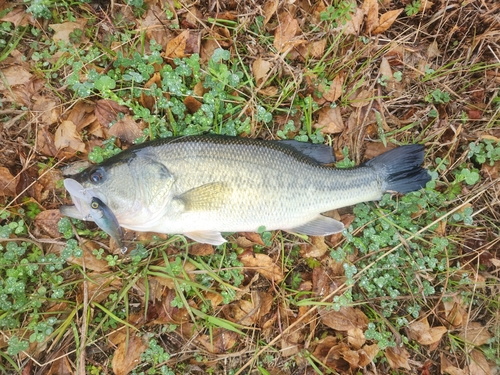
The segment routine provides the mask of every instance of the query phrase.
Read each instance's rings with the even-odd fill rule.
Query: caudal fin
[[[402,146],[384,153],[367,162],[365,165],[375,168],[381,175],[384,181],[386,191],[394,191],[404,193],[418,190],[424,187],[431,178],[427,170],[421,167],[424,159],[424,146],[416,144],[412,145]]]

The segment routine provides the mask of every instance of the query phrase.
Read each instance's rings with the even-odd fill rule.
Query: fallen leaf
[[[16,7],[14,8],[4,16],[0,18],[0,21],[7,22],[11,22],[15,27],[24,26],[28,25],[30,16],[26,12],[26,7],[22,6],[23,7]]]
[[[378,0],[364,0],[363,4],[362,9],[366,15],[365,31],[369,34],[379,26],[379,19],[378,15],[379,11]]]
[[[191,96],[187,96],[184,100],[184,106],[185,104],[187,110],[190,114],[194,114],[195,113],[201,108],[202,104],[202,103],[198,101],[198,100]]]
[[[334,102],[341,97],[343,91],[342,87],[344,79],[340,74],[335,76],[330,85],[330,86],[326,92],[323,92],[322,97],[326,100],[330,102]]]
[[[275,31],[273,44],[277,51],[280,53],[287,51],[296,46],[300,44],[305,43],[305,40],[300,40],[295,38],[300,32],[298,21],[294,18],[287,12],[282,16],[280,18],[280,22],[278,26]]]
[[[278,7],[279,1],[280,0],[269,0],[264,4],[263,8],[264,16],[264,20],[263,25],[265,26],[276,12]]]
[[[108,262],[103,259],[98,259],[93,253],[94,250],[99,250],[102,246],[92,241],[88,241],[80,245],[83,251],[83,255],[80,257],[75,257],[71,256],[66,260],[72,264],[76,264],[82,266],[84,263],[86,269],[100,273],[104,273],[110,269]],[[100,280],[100,282],[92,282],[95,284],[101,286],[101,284],[105,284],[105,281]]]
[[[185,52],[187,43],[189,36],[190,30],[184,30],[183,32],[168,42],[164,52],[161,55],[166,58],[176,58],[174,57],[182,58],[186,56]]]
[[[281,268],[277,266],[274,262],[268,255],[259,253],[254,254],[250,252],[245,252],[240,256],[240,260],[243,264],[246,267],[254,269],[260,274],[269,280],[276,282],[281,282],[284,278]]]
[[[440,360],[441,374],[458,375],[471,375],[475,373],[469,373],[453,365],[449,359],[448,360],[442,352],[440,355]]]
[[[308,244],[300,245],[301,251],[301,256],[304,258],[319,258],[323,256],[328,250],[328,246],[326,245],[324,236],[310,236],[311,242],[312,243]]]
[[[414,340],[423,345],[432,345],[440,341],[443,335],[447,332],[447,328],[443,326],[434,327],[430,327],[426,317],[422,319],[411,323],[408,327],[409,337]]]
[[[8,87],[27,84],[30,81],[32,74],[22,66],[17,65],[13,65],[6,68],[0,69],[3,76],[0,82],[0,90],[5,90]],[[4,82],[7,83],[7,87],[4,84]]]
[[[251,301],[243,300],[239,300],[224,306],[223,310],[224,316],[228,320],[241,325],[248,326],[252,326],[257,320],[257,314],[256,316],[257,309]]]
[[[394,369],[404,368],[408,370],[411,370],[408,360],[410,356],[408,352],[404,347],[397,346],[392,348],[387,348],[385,351],[385,355],[391,368]]]
[[[344,129],[344,125],[341,113],[340,107],[337,106],[333,108],[329,106],[325,106],[318,111],[318,121],[313,125],[315,129],[320,129],[323,134],[336,134],[341,133]]]
[[[214,248],[211,244],[194,243],[189,247],[188,252],[191,255],[201,256],[205,256],[214,254]]]
[[[67,120],[72,121],[76,125],[77,131],[80,131],[88,126],[93,123],[96,119],[95,112],[96,108],[96,104],[83,100],[79,100],[73,107],[68,115]]]
[[[258,93],[268,97],[270,96],[274,96],[278,94],[278,88],[274,86],[271,86],[261,89],[258,90]]]
[[[373,99],[374,98],[373,91],[371,90],[365,89],[349,97],[350,103],[350,105],[356,108],[360,108],[365,106],[369,104]]]
[[[87,20],[82,18],[77,20],[77,22],[67,22],[59,24],[51,24],[49,25],[55,32],[52,38],[55,42],[62,41],[66,42],[70,42],[70,35],[74,30],[79,29],[84,31]]]
[[[351,16],[350,20],[349,20],[344,24],[334,29],[334,31],[348,35],[359,35],[365,14],[363,10],[357,7],[355,11]]]
[[[225,353],[234,347],[238,340],[239,336],[236,332],[227,330],[222,328],[217,328],[212,330],[212,335],[204,335],[199,337],[198,340],[210,353],[217,354],[221,354]]]
[[[95,115],[97,120],[104,128],[108,129],[117,119],[120,114],[128,114],[129,112],[128,108],[120,105],[114,101],[105,99],[107,100],[97,100],[95,107]]]
[[[57,149],[60,150],[67,147],[76,152],[85,152],[85,146],[76,130],[76,126],[73,122],[69,121],[63,121],[56,130],[54,137],[54,144]]]
[[[363,331],[367,329],[369,321],[367,317],[360,309],[349,306],[342,306],[338,312],[332,309],[318,308],[318,310],[322,323],[337,331],[350,331],[358,328]]]
[[[52,238],[57,238],[62,237],[58,229],[58,223],[62,216],[59,209],[53,209],[51,210],[46,210],[39,213],[35,218],[35,226],[42,230],[46,233]]]
[[[54,144],[54,135],[49,131],[48,126],[41,126],[37,132],[36,147],[37,151],[43,155],[48,156],[56,156],[58,152],[57,148]]]
[[[0,166],[0,195],[10,197],[16,197],[16,187],[19,181],[19,176],[15,177],[11,174],[8,168]]]
[[[459,337],[466,342],[472,344],[476,346],[480,346],[486,344],[492,337],[487,328],[482,325],[481,323],[477,322],[467,322],[458,334],[458,338]]]
[[[113,355],[112,364],[113,371],[115,375],[125,375],[130,373],[140,362],[141,355],[148,347],[146,340],[146,336],[139,337],[136,332],[131,332],[129,335],[128,340],[125,340],[119,344]]]
[[[399,15],[404,9],[399,9],[395,10],[389,11],[381,15],[380,18],[378,27],[373,30],[372,34],[375,35],[382,33],[389,29]]]
[[[139,123],[136,122],[132,116],[127,114],[122,118],[113,124],[109,130],[109,134],[129,143],[135,143],[136,139],[142,137],[143,133]]]
[[[470,365],[468,366],[470,374],[477,375],[491,375],[492,373],[488,362],[482,352],[477,350],[473,350],[470,355]]]
[[[365,344],[366,340],[362,329],[358,327],[354,327],[356,328],[349,329],[347,332],[347,336],[349,344],[355,349],[359,349]]]
[[[263,83],[271,67],[271,63],[259,57],[253,62],[252,66],[252,70],[257,86],[261,86]]]
[[[43,96],[34,97],[35,101],[32,107],[32,111],[35,113],[40,114],[40,122],[44,125],[51,125],[56,123],[59,118],[60,112],[58,104],[55,99],[49,97]]]

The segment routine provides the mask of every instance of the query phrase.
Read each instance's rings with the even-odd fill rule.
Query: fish
[[[75,205],[73,211],[72,207],[61,207],[61,211],[68,216],[74,217],[82,220],[93,221],[104,231],[113,238],[123,254],[127,253],[127,248],[123,243],[123,232],[114,214],[104,202],[90,189],[86,189],[79,183],[73,179],[67,177],[64,181],[65,187],[70,194]]]
[[[226,242],[222,232],[250,232],[279,230],[312,236],[323,236],[340,232],[345,228],[341,221],[322,215],[328,211],[363,202],[380,200],[386,192],[406,193],[423,188],[431,178],[427,170],[421,166],[424,160],[424,146],[416,144],[398,147],[382,154],[357,167],[346,169],[338,169],[332,166],[333,154],[330,146],[291,141],[271,141],[229,136],[202,135],[160,139],[133,146],[118,154],[73,176],[72,180],[81,185],[87,195],[99,198],[115,217],[120,226],[131,230],[183,235],[195,241],[218,246]],[[88,211],[89,200],[73,196],[76,207],[64,210],[63,214],[81,217]]]

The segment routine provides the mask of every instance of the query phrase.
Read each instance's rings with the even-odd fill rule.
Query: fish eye
[[[103,170],[99,168],[92,172],[89,177],[90,181],[94,183],[100,183],[102,182],[104,178],[104,174]]]
[[[94,209],[98,209],[99,207],[99,203],[94,200],[94,201],[91,202],[91,207]]]

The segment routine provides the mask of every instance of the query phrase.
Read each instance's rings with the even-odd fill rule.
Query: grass
[[[61,369],[80,374],[168,374],[197,372],[238,374],[327,373],[455,373],[459,371],[489,374],[500,364],[498,301],[493,297],[498,289],[498,178],[500,155],[498,68],[500,64],[492,30],[499,25],[487,8],[479,16],[472,4],[462,4],[442,13],[438,3],[429,12],[419,0],[404,5],[405,10],[383,34],[371,36],[362,25],[354,35],[341,28],[356,20],[356,9],[362,5],[338,0],[326,6],[286,5],[276,11],[269,10],[272,3],[241,2],[233,8],[219,1],[214,5],[219,11],[181,2],[154,12],[143,1],[113,2],[113,9],[85,2],[26,1],[15,9],[32,18],[24,24],[11,18],[14,6],[0,10],[1,115],[4,122],[1,177],[0,256],[0,372],[13,373],[28,371],[51,374]],[[192,244],[181,236],[126,233],[131,252],[125,257],[115,254],[107,236],[91,224],[59,217],[55,210],[68,201],[58,169],[77,160],[103,161],[130,144],[163,137],[206,133],[333,144],[340,168],[356,165],[385,146],[420,142],[426,145],[426,166],[434,177],[425,189],[402,196],[385,195],[381,201],[344,209],[336,213],[348,225],[345,233],[321,239],[262,230],[257,234],[229,234],[229,242],[216,248]],[[339,110],[344,128],[330,134],[317,125],[324,109]],[[18,85],[6,68],[14,64],[32,77]],[[56,135],[64,119],[75,123],[76,137]],[[55,41],[53,24],[63,26],[68,36]],[[257,73],[254,64],[258,56],[267,62],[265,71]],[[284,19],[294,30],[277,35]],[[460,24],[478,24],[476,30],[454,27]],[[307,48],[317,41],[325,44],[319,51]],[[85,28],[68,24],[85,18]],[[328,89],[341,90],[333,102]],[[14,189],[2,183],[12,175]],[[275,46],[276,37],[292,47]],[[61,141],[69,142],[69,147],[57,149]],[[381,72],[384,58],[390,71]],[[145,19],[154,25],[146,30]]]

